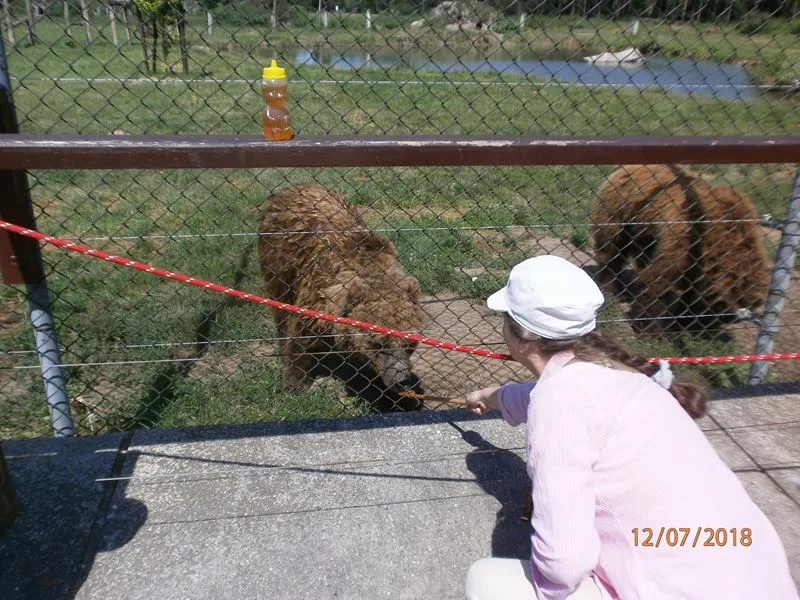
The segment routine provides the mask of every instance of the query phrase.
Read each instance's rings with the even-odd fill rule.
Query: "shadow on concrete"
[[[787,382],[785,383],[763,384],[745,386],[733,388],[712,388],[710,391],[710,398],[717,401],[731,399],[749,398],[762,396],[783,395],[791,395],[800,393],[800,382]]]
[[[498,448],[486,440],[478,432],[465,430],[451,422],[451,424],[474,449],[466,455],[466,466],[475,476],[477,482],[486,493],[497,499],[501,506],[496,515],[496,521],[492,537],[492,556],[525,559],[531,555],[531,532],[530,523],[522,520],[524,506],[523,501],[529,479],[525,462],[520,456],[511,450]]]
[[[103,492],[94,522],[86,542],[79,566],[75,573],[69,598],[74,598],[84,584],[90,573],[96,557],[99,553],[117,550],[132,541],[149,516],[147,506],[139,500],[125,497],[130,475],[134,472],[137,459],[135,453],[126,453],[132,434],[128,434],[124,438],[106,481],[101,482]]]
[[[162,452],[148,452],[141,447],[153,444],[234,439],[249,437],[388,428],[460,421],[467,422],[487,419],[459,409],[452,411],[425,411],[379,415],[349,419],[322,419],[314,421],[282,422],[180,429],[143,430],[74,438],[44,438],[7,440],[3,445],[14,488],[20,504],[20,513],[7,534],[0,539],[0,600],[73,599],[85,583],[99,554],[116,550],[131,542],[148,520],[148,507],[138,499],[126,497],[126,490],[139,458],[152,455],[246,467],[279,468],[305,473],[450,482],[467,481],[462,477],[439,477],[399,475],[341,469],[329,466],[309,467],[175,456]],[[504,494],[499,482],[488,483],[497,464],[510,463],[514,456],[510,452],[487,463],[488,456],[477,455],[470,460],[481,482],[507,503],[514,501],[511,494]],[[500,528],[498,532],[501,550],[511,546]],[[128,451],[135,434],[137,450]]]
[[[15,491],[20,502],[20,514],[5,537],[0,540],[0,563],[3,571],[0,600],[72,599],[86,579],[98,552],[112,551],[130,542],[147,519],[147,507],[137,500],[124,497],[126,480],[118,479],[124,459],[122,451],[127,438],[118,433],[91,438],[52,438],[5,441],[4,446]],[[125,470],[133,470],[134,464],[128,464]]]
[[[231,440],[249,437],[272,436],[284,436],[404,427],[449,423],[455,420],[462,422],[493,420],[498,418],[493,415],[477,416],[462,408],[386,413],[349,417],[302,419],[291,421],[266,421],[247,424],[211,425],[136,430],[136,445],[140,447],[154,444],[173,443],[186,443],[210,440]]]

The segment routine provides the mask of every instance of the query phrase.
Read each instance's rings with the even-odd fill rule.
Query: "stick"
[[[420,394],[409,391],[407,392],[399,392],[400,396],[437,402],[449,404],[453,404],[462,406],[466,405],[466,401],[464,399],[456,398],[448,398],[439,396],[435,396],[427,394]]]

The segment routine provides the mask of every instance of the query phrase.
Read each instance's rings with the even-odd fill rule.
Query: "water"
[[[298,64],[317,64],[329,69],[356,70],[366,67],[385,69],[403,67],[415,70],[449,73],[456,72],[493,72],[512,75],[531,76],[544,80],[576,83],[590,86],[613,87],[641,90],[654,87],[680,94],[694,96],[711,96],[731,100],[751,100],[759,97],[753,82],[745,69],[735,65],[687,59],[647,58],[643,64],[593,64],[579,59],[561,58],[544,58],[529,51],[515,55],[499,51],[486,56],[476,51],[459,54],[444,50],[428,53],[418,49],[402,52],[383,50],[371,54],[358,48],[341,51],[330,49],[298,49],[295,58]]]

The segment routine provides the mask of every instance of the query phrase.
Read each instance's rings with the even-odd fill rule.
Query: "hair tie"
[[[665,360],[661,360],[659,363],[659,369],[650,377],[665,389],[669,390],[673,381],[673,374],[670,367],[669,362]]]

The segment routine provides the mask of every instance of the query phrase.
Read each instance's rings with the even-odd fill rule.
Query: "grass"
[[[175,171],[31,171],[38,228],[50,234],[82,238],[88,245],[259,294],[261,290],[254,246],[258,206],[269,193],[290,183],[314,180],[339,190],[364,209],[368,225],[384,232],[397,245],[405,268],[419,279],[426,295],[450,293],[480,301],[501,284],[510,265],[541,248],[535,244],[542,236],[589,250],[588,210],[599,181],[613,167],[288,169]],[[271,320],[265,309],[56,249],[44,249],[64,363],[84,366],[68,367],[70,393],[82,433],[137,427],[210,424],[357,414],[360,409],[338,399],[338,390],[320,386],[298,396],[285,390],[273,349]],[[290,64],[292,113],[299,134],[345,133],[548,134],[608,135],[778,133],[797,131],[800,120],[794,101],[766,98],[746,103],[675,95],[655,90],[639,92],[539,85],[536,79],[504,75],[415,73],[408,69],[341,72]],[[31,132],[78,133],[258,133],[261,101],[256,87],[247,83],[140,81],[138,46],[115,47],[103,39],[86,48],[61,38],[57,25],[42,23],[38,33],[53,44],[20,45],[8,54],[21,129]],[[255,80],[264,57],[296,38],[311,45],[318,33],[280,31],[258,55],[250,54],[249,46],[265,39],[262,29],[244,28],[229,49],[230,36],[219,25],[210,41],[191,34],[192,77]],[[0,371],[1,437],[48,434],[48,420],[39,373],[33,370]],[[792,175],[781,165],[698,166],[720,181],[730,182],[753,198],[759,212],[783,217]],[[29,354],[0,354],[1,366],[37,365],[23,297],[15,287],[0,288],[0,348]],[[684,339],[662,342],[632,340],[645,355],[730,353],[736,347]],[[588,21],[570,29],[565,21],[551,20],[547,34],[558,40],[596,29],[605,40],[614,39],[623,25]],[[744,365],[699,370],[721,385],[739,385]],[[386,31],[365,35],[338,29],[329,41],[377,44]],[[643,28],[647,35],[667,46],[666,30]],[[735,50],[748,56],[758,48],[742,42]],[[689,42],[690,32],[672,29],[675,39]],[[85,81],[110,75],[126,82]]]

